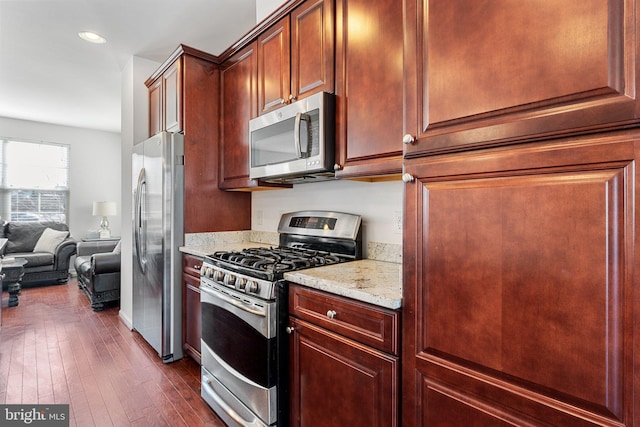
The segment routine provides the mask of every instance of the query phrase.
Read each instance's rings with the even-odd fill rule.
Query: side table
[[[84,242],[105,241],[117,241],[121,239],[121,237],[117,236],[113,236],[108,238],[89,237],[85,237],[81,239]]]
[[[28,263],[24,258],[16,258],[11,261],[0,260],[1,265],[0,272],[0,277],[2,284],[2,289],[6,289],[9,294],[8,307],[16,307],[19,303],[18,297],[21,290],[21,284],[20,282],[24,274],[24,265]]]

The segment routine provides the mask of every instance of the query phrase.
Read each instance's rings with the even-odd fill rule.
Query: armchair
[[[86,293],[90,300],[93,311],[101,311],[106,303],[119,300],[120,296],[120,268],[121,264],[120,241],[91,241],[77,243],[77,255],[74,263],[78,279],[78,287]]]

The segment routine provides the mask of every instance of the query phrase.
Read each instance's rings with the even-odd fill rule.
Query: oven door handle
[[[230,304],[242,310],[255,315],[262,317],[266,317],[266,312],[258,310],[248,306],[240,301],[237,300],[224,294],[208,288],[205,285],[200,287],[201,292],[204,292],[215,298],[217,298]]]
[[[251,427],[255,426],[257,427],[265,425],[260,422],[256,416],[251,420],[246,420],[219,396],[215,391],[211,380],[207,379],[205,383],[210,390],[211,391],[207,395],[214,400],[225,413],[233,420],[241,426]]]

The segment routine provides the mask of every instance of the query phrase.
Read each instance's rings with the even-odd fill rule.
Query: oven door
[[[202,363],[203,369],[202,396],[220,415],[226,418],[230,417],[241,426],[249,422],[243,415],[242,422],[237,421],[238,414],[246,413],[246,407],[267,425],[275,424],[277,413],[277,381],[276,302],[263,300],[238,292],[202,278],[201,284],[202,340]],[[230,393],[220,393],[220,385]],[[262,425],[258,421],[249,425]]]

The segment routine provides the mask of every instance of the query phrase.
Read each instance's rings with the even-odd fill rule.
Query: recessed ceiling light
[[[106,43],[106,39],[100,35],[96,33],[88,31],[78,32],[79,37],[86,41],[93,43],[100,44]]]

